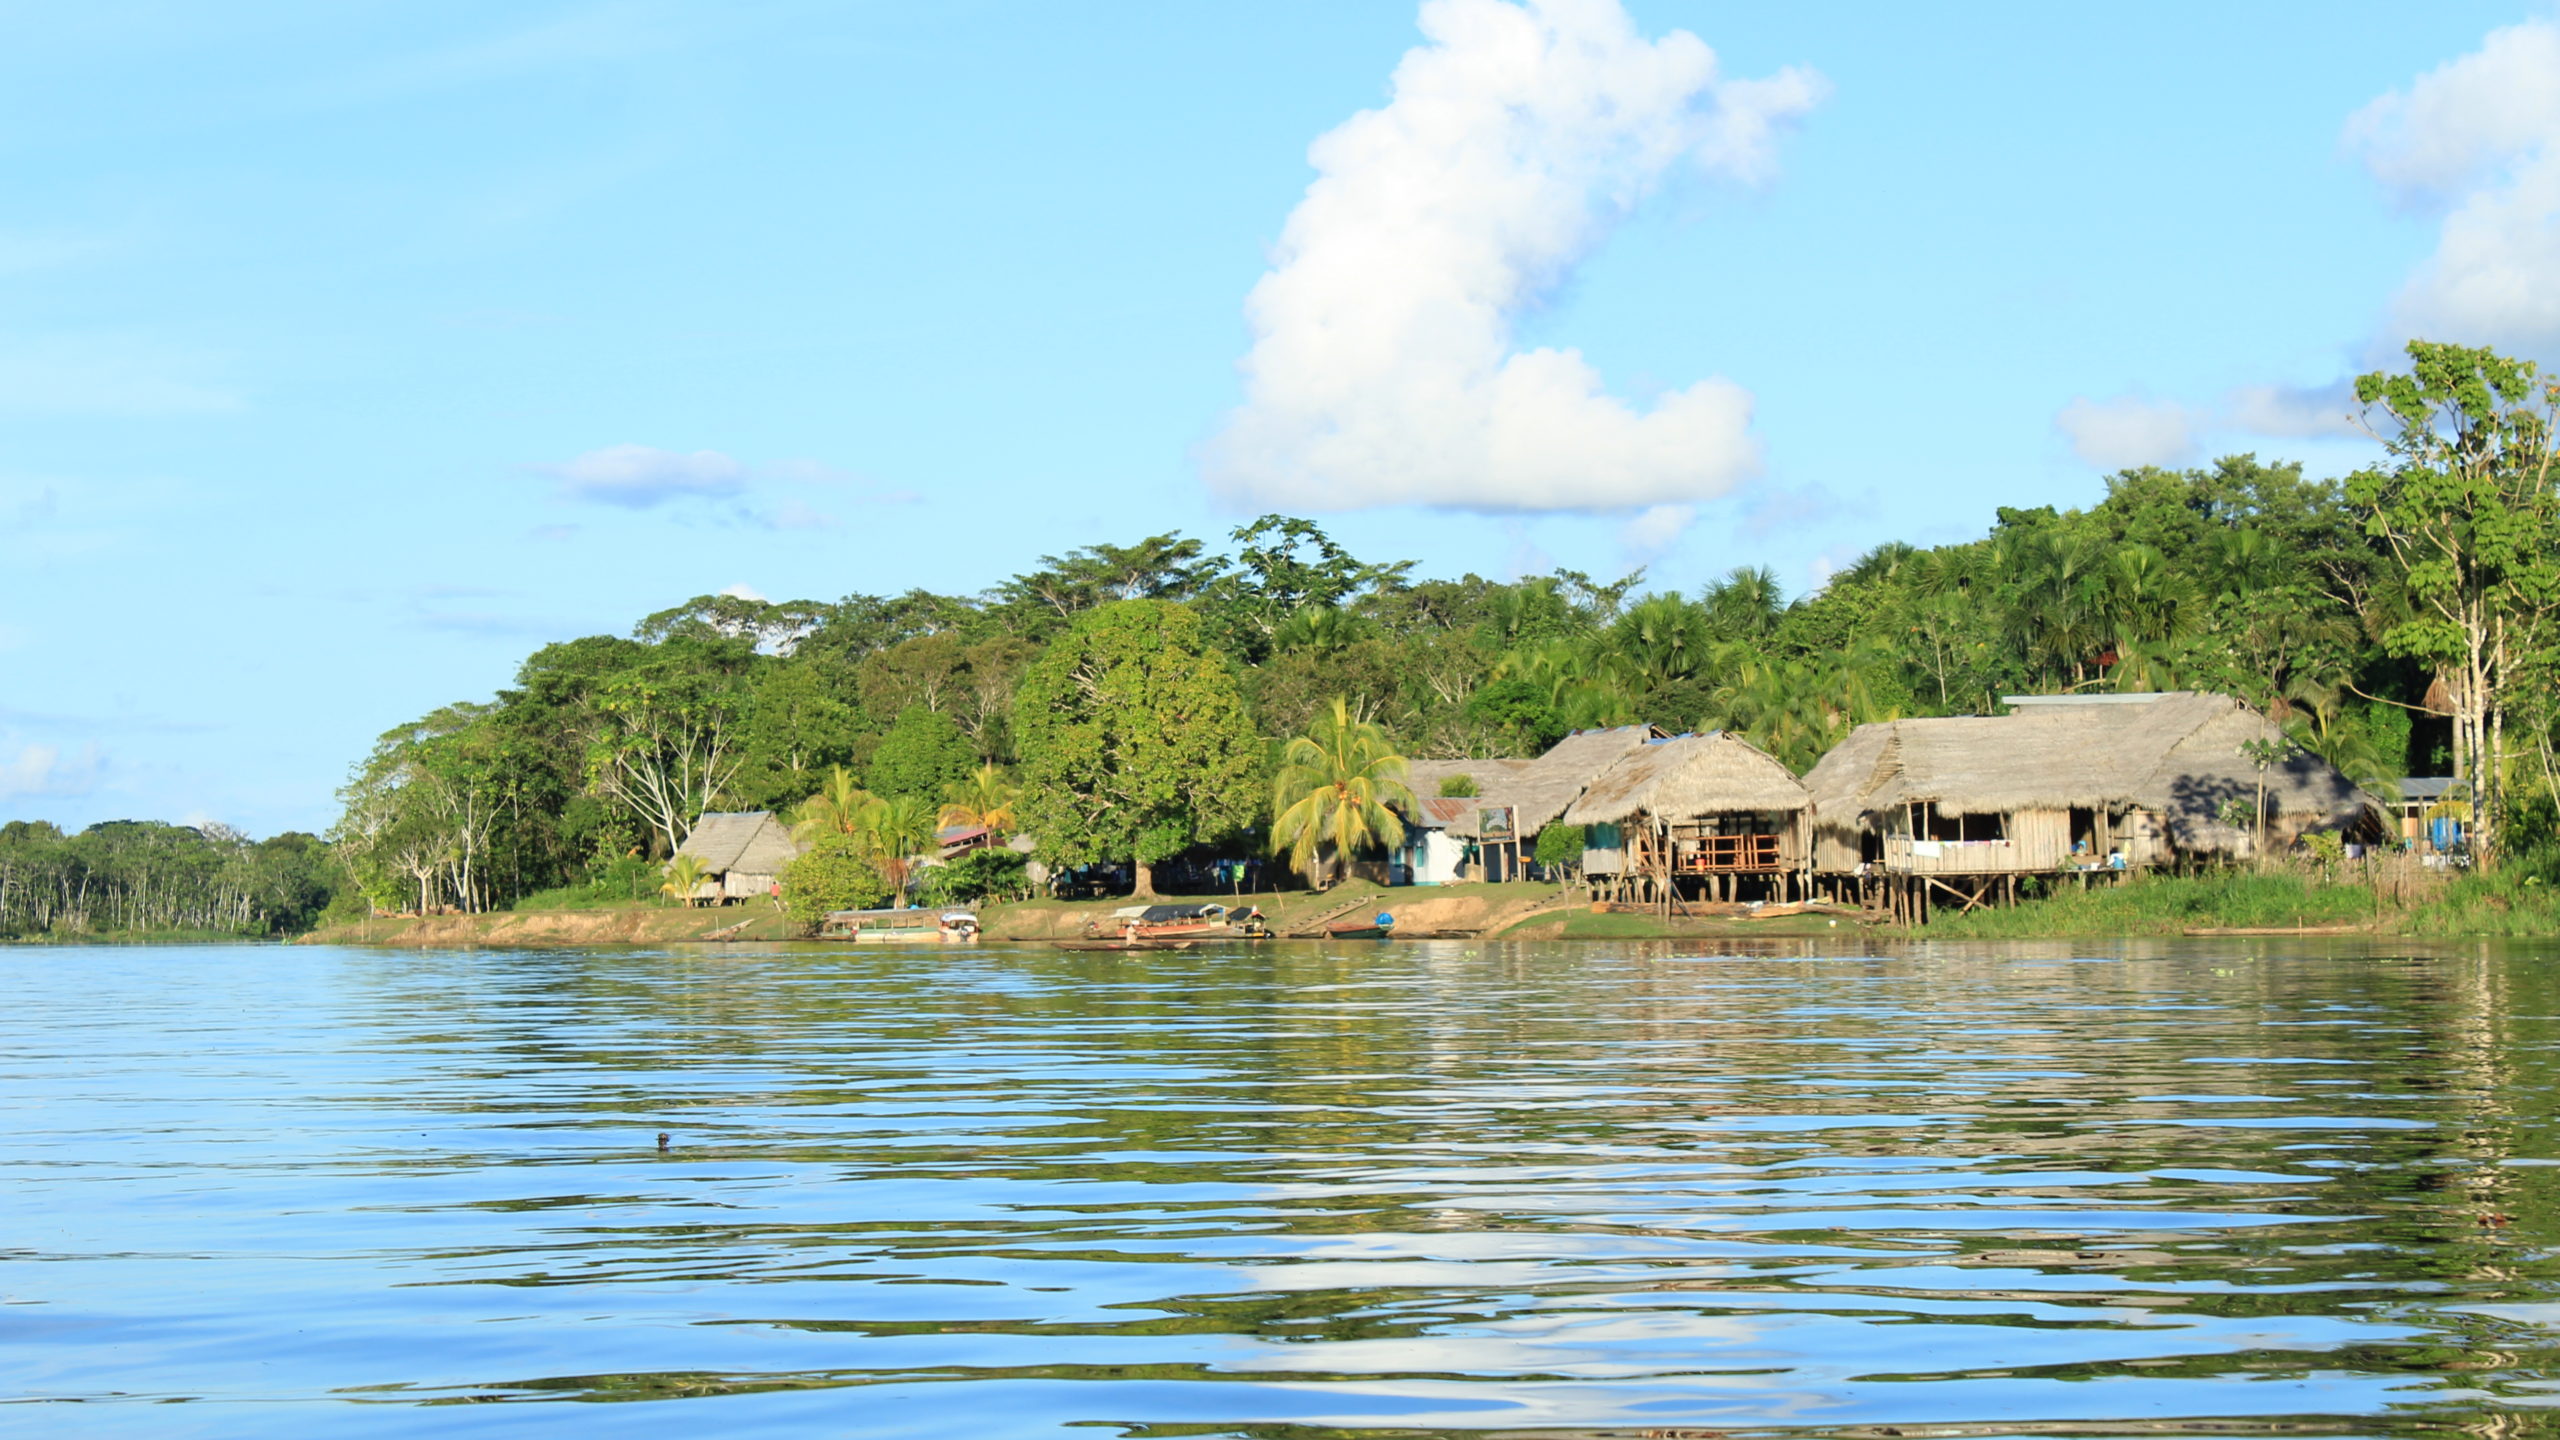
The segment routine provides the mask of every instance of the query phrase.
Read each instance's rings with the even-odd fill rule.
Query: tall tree
[[[592,700],[598,719],[588,748],[587,772],[592,789],[622,806],[660,840],[663,853],[672,853],[696,817],[713,806],[743,762],[741,746],[746,699],[728,667],[750,653],[741,644],[733,651],[687,645],[680,639],[667,642],[641,664],[604,679]]]
[[[1313,883],[1326,884],[1334,868],[1364,852],[1391,848],[1403,841],[1404,826],[1392,807],[1414,808],[1415,797],[1406,780],[1408,765],[1376,724],[1355,718],[1346,700],[1338,696],[1310,730],[1286,743],[1273,787],[1272,847]]]
[[[917,704],[904,710],[875,751],[865,771],[870,789],[885,797],[911,797],[938,802],[946,790],[966,777],[978,763],[976,752],[953,719]]]
[[[1071,865],[1126,859],[1135,862],[1138,893],[1153,895],[1152,867],[1196,843],[1224,838],[1251,824],[1259,811],[1259,745],[1228,662],[1210,649],[1200,618],[1187,607],[1163,601],[1125,600],[1084,611],[1025,676],[1016,697],[1014,731],[1021,758],[1021,822],[1049,863]]]
[[[2412,340],[2408,373],[2376,372],[2357,379],[2365,426],[2386,447],[2390,463],[2358,471],[2348,479],[2348,497],[2365,511],[2367,530],[2388,548],[2407,598],[2407,613],[2382,637],[2393,651],[2434,664],[2442,678],[2453,721],[2457,775],[2468,783],[2473,844],[2480,864],[2493,863],[2499,847],[2508,685],[2551,643],[2555,609],[2560,609],[2560,500],[2554,493],[2554,420],[2560,389],[2542,381],[2535,366],[2487,350]]]

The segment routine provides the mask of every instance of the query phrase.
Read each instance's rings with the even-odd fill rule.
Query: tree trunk
[[[1133,861],[1134,884],[1133,889],[1133,898],[1157,899],[1153,880],[1151,863],[1141,860]]]

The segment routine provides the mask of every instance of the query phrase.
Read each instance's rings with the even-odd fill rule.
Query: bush
[[[1539,832],[1535,846],[1535,858],[1541,866],[1570,871],[1579,868],[1587,842],[1587,829],[1581,825],[1550,824]]]
[[[653,904],[669,903],[661,890],[665,877],[660,866],[637,855],[621,854],[599,862],[585,882],[528,893],[516,899],[510,908],[522,912],[616,908],[634,903]]]
[[[864,855],[861,844],[853,835],[831,834],[822,837],[805,853],[785,868],[781,876],[786,912],[795,923],[812,930],[832,911],[886,906],[896,891]]]
[[[1439,798],[1475,798],[1480,794],[1477,783],[1473,776],[1465,774],[1455,774],[1446,777],[1439,783],[1438,792]]]
[[[947,863],[924,869],[915,884],[914,894],[919,904],[931,907],[966,904],[988,899],[1009,900],[1027,898],[1030,892],[1027,870],[1028,856],[1006,849],[981,849],[967,853]]]

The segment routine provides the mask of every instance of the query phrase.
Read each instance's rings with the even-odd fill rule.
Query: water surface
[[[941,1436],[2543,1434],[2558,1405],[2560,1000],[2546,953],[2142,944],[1927,947],[1873,955],[1777,941],[1748,956],[1662,943],[1273,945],[1131,957],[1030,947],[433,953],[280,947],[0,950],[0,1431],[97,1435],[759,1433]]]

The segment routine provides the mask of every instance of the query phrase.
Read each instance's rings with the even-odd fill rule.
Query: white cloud
[[[1705,379],[1640,408],[1612,394],[1576,349],[1513,350],[1512,320],[1553,288],[1644,198],[1682,165],[1748,182],[1772,172],[1774,133],[1820,100],[1825,82],[1795,68],[1761,80],[1720,80],[1713,51],[1686,31],[1646,41],[1616,0],[1425,0],[1418,21],[1427,41],[1402,57],[1387,106],[1356,115],[1310,147],[1315,179],[1285,225],[1272,265],[1246,302],[1255,343],[1241,365],[1247,398],[1205,450],[1204,471],[1219,495],[1244,504],[1320,509],[1417,504],[1489,511],[1608,511],[1683,504],[1723,493],[1758,468],[1749,394],[1727,379]]]
[[[1630,517],[1620,529],[1617,540],[1630,566],[1647,567],[1657,562],[1674,548],[1696,518],[1696,506],[1683,504],[1662,504],[1648,507]]]
[[[555,476],[568,497],[637,509],[685,496],[716,497],[734,496],[745,489],[748,468],[728,455],[710,450],[681,453],[638,444],[620,444],[589,451],[565,463],[535,467],[539,473]]]
[[[2192,457],[2195,450],[2195,415],[2179,403],[2130,397],[2095,402],[2084,397],[2071,400],[2058,414],[2055,422],[2082,461],[2106,471],[2148,465],[2174,465]]]
[[[2443,214],[2437,249],[2404,286],[2392,305],[2392,323],[2400,335],[2461,342],[2534,346],[2560,341],[2560,25],[2539,18],[2490,32],[2478,50],[2420,76],[2409,88],[2378,97],[2349,118],[2343,139],[2400,203]]]
[[[84,795],[94,787],[99,767],[99,753],[93,743],[67,760],[58,746],[46,744],[27,744],[14,759],[0,759],[0,802],[42,797],[62,797]]]
[[[2351,416],[2358,409],[2350,383],[2342,380],[2318,387],[2259,385],[2236,388],[2226,398],[2222,421],[2230,428],[2258,435],[2291,438],[2359,435]]]
[[[741,599],[757,603],[769,603],[768,597],[745,583],[738,583],[725,588],[718,593],[724,596]]]

